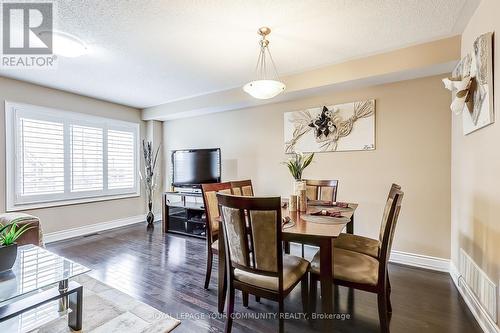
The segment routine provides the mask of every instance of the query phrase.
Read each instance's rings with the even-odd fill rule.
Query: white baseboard
[[[470,289],[466,283],[463,280],[456,266],[450,261],[450,273],[451,277],[464,301],[467,305],[473,315],[480,326],[485,333],[500,333],[500,328],[491,318],[478,300],[474,293]]]
[[[435,257],[393,250],[390,257],[390,262],[416,267],[432,270],[443,272],[449,272],[450,266],[450,260],[437,257]]]
[[[441,258],[400,251],[392,250],[391,255],[389,261],[393,263],[409,266],[421,268],[448,273],[450,265],[450,260]],[[309,245],[304,246],[318,249],[318,247]]]
[[[44,239],[45,243],[50,243],[67,239],[84,236],[90,234],[107,230],[130,225],[136,223],[145,222],[145,215],[138,215],[125,218],[90,225],[53,232],[44,234]]]

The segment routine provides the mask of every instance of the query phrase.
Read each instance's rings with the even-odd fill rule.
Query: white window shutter
[[[140,195],[138,180],[138,152],[139,124],[85,114],[65,111],[25,104],[6,102],[5,125],[6,147],[6,209],[10,211],[48,207],[67,204],[89,202]]]
[[[75,125],[71,125],[71,133],[70,137],[71,143],[70,149],[71,153],[70,159],[71,165],[71,192],[88,191],[96,191],[103,190],[103,128],[90,127]]]
[[[108,143],[108,189],[123,189],[134,188],[136,179],[135,170],[135,154],[134,156],[135,146],[134,133],[132,132],[113,130],[108,130],[107,145]]]
[[[16,175],[18,188],[17,189],[17,196],[21,196],[64,193],[64,145],[63,141],[64,131],[64,127],[63,123],[44,121],[24,118],[20,118],[18,123],[18,145],[17,149],[18,155],[18,169]]]

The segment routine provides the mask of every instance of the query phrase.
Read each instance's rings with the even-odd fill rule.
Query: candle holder
[[[290,212],[294,212],[297,211],[298,207],[298,196],[296,195],[290,195],[289,201],[288,205],[289,209]]]
[[[302,212],[306,212],[307,210],[307,199],[306,190],[301,190],[300,193],[299,200],[298,198],[299,206],[299,211]]]

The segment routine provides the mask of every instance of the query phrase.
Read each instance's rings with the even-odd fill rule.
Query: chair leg
[[[341,312],[339,311],[340,307],[339,302],[340,302],[339,295],[339,289],[338,285],[333,284],[333,307],[335,312]]]
[[[304,244],[301,244],[301,257],[304,258],[305,256],[305,248]]]
[[[234,309],[235,297],[235,290],[231,284],[230,286],[228,286],[229,297],[227,307],[227,315],[225,329],[225,333],[231,333]]]
[[[354,288],[349,288],[348,291],[348,303],[347,301],[348,307],[348,314],[349,312],[352,316],[354,313]]]
[[[387,312],[387,301],[386,292],[385,290],[378,293],[378,307],[380,326],[380,331],[384,333],[388,333],[389,332],[389,328]]]
[[[249,294],[246,292],[242,292],[243,307],[248,308],[249,300]]]
[[[387,290],[386,294],[387,300],[388,312],[391,316],[392,313],[392,309],[391,298],[391,287],[389,277],[387,274]]]
[[[318,277],[314,274],[310,273],[310,279],[309,304],[309,310],[311,314],[316,312],[316,303],[317,291]]]
[[[255,296],[255,301],[258,303],[260,303],[261,298],[259,297],[261,296]]]
[[[206,274],[204,288],[207,289],[208,289],[210,280],[212,267],[213,255],[212,251],[209,248],[207,255],[207,261]]]
[[[308,278],[308,274],[304,274],[301,281],[301,293],[302,299],[303,313],[309,315],[309,297],[308,295],[309,291],[308,282],[309,284]]]
[[[286,241],[282,242],[284,243],[283,246],[284,251],[286,254],[290,254],[290,243]]]
[[[279,302],[279,314],[278,312],[279,318],[279,333],[284,333],[284,301],[282,297],[280,297]]]

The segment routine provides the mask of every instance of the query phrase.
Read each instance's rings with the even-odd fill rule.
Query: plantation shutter
[[[134,154],[135,144],[134,133],[132,132],[116,130],[108,130],[107,142],[108,146],[108,189],[119,189],[132,188],[134,185],[136,177],[135,172]]]
[[[5,163],[6,167],[6,211],[12,211],[54,206],[136,196],[140,195],[138,174],[139,134],[140,124],[118,120],[19,103],[5,102],[5,125],[6,149]]]
[[[17,157],[17,188],[16,192],[18,196],[50,194],[64,193],[64,127],[63,123],[44,121],[26,118],[20,118],[18,123]]]
[[[86,191],[97,191],[103,189],[103,128],[90,127],[75,125],[71,125],[71,145],[70,149],[71,153],[70,159],[71,163],[71,192]]]

